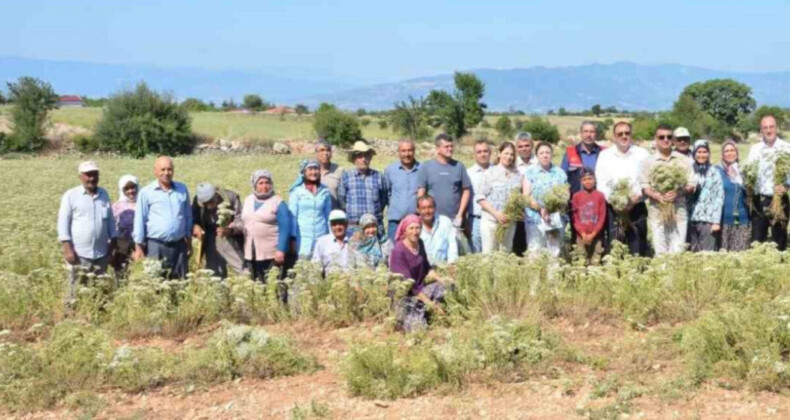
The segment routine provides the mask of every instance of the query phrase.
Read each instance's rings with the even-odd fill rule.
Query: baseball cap
[[[347,219],[346,213],[342,210],[336,209],[330,212],[329,216],[329,220],[330,222],[335,221],[346,221]]]
[[[96,163],[94,161],[91,160],[87,161],[81,162],[78,168],[78,173],[82,174],[83,173],[91,172],[96,171],[98,172],[100,170]]]
[[[196,190],[196,196],[197,200],[201,203],[205,203],[211,200],[216,194],[217,188],[210,183],[206,182],[198,183]]]
[[[675,138],[681,138],[685,137],[686,138],[690,138],[691,136],[689,130],[684,127],[678,127],[674,132],[673,134]]]

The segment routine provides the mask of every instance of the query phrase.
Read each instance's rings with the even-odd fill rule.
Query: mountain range
[[[194,97],[217,102],[230,98],[239,102],[244,94],[260,93],[266,100],[280,104],[304,103],[312,108],[323,102],[330,102],[344,109],[354,110],[360,108],[375,110],[392,108],[394,103],[408,98],[426,96],[431,89],[453,90],[453,74],[448,74],[410,79],[394,83],[360,86],[348,78],[324,73],[313,77],[310,71],[215,70],[185,67],[181,68],[43,60],[13,57],[0,57],[0,81],[12,81],[21,76],[30,75],[50,82],[58,93],[102,97],[132,86],[143,79],[153,88],[172,92],[179,99]],[[631,110],[658,110],[670,108],[684,87],[694,82],[719,78],[731,78],[750,86],[758,103],[790,107],[790,71],[765,73],[732,72],[673,64],[644,65],[627,62],[561,67],[537,67],[510,69],[471,69],[486,85],[485,102],[490,110],[522,110],[528,112],[545,112],[551,109],[583,110],[597,104]]]

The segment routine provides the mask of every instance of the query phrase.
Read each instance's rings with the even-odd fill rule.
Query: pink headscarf
[[[399,224],[397,228],[395,238],[396,242],[400,242],[405,237],[406,231],[409,226],[413,224],[421,224],[420,218],[417,215],[411,214],[403,218]]]

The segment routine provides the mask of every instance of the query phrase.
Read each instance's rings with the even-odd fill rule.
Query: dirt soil
[[[616,407],[622,418],[659,419],[790,419],[790,398],[781,394],[743,390],[727,390],[713,383],[689,393],[680,392],[668,397],[655,389],[679,374],[678,355],[661,341],[665,335],[660,325],[645,331],[634,331],[618,321],[596,320],[592,323],[581,320],[557,319],[546,327],[561,334],[565,342],[586,356],[603,360],[604,367],[595,367],[594,363],[563,363],[518,383],[485,382],[471,384],[459,392],[433,392],[419,397],[389,401],[376,401],[350,396],[345,387],[339,368],[344,353],[354,339],[389,334],[385,328],[369,325],[328,331],[314,326],[292,325],[268,327],[272,332],[290,334],[300,347],[316,355],[324,368],[312,374],[266,380],[244,379],[203,389],[169,386],[138,394],[112,391],[100,394],[83,408],[61,406],[51,411],[26,414],[18,418],[34,419],[90,418],[113,419],[291,419],[294,407],[309,408],[313,401],[329,409],[328,418],[349,419],[518,419],[619,418],[600,410]],[[621,390],[627,385],[651,390],[631,400],[626,407],[616,404],[616,389],[602,396],[596,385],[611,377],[617,378]],[[182,337],[173,339],[134,340],[133,344],[154,346],[174,351],[195,338]],[[587,416],[588,410],[597,410],[595,414]]]

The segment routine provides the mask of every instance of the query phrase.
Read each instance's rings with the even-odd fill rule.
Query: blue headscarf
[[[319,162],[315,159],[306,159],[301,161],[299,168],[299,172],[294,183],[290,186],[289,192],[293,192],[295,189],[304,184],[304,173],[306,169],[311,167],[320,168]]]

